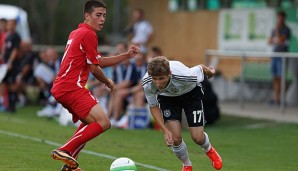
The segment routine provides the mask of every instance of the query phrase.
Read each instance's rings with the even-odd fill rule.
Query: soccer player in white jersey
[[[205,124],[202,99],[204,94],[202,88],[201,82],[204,80],[204,76],[210,78],[214,76],[215,70],[211,67],[207,67],[203,65],[198,65],[191,68],[187,67],[182,63],[178,61],[169,61],[166,57],[160,56],[151,60],[148,65],[146,74],[142,80],[142,84],[146,98],[149,104],[151,113],[163,132],[166,145],[171,146],[173,151],[183,164],[182,171],[192,171],[192,164],[188,155],[187,147],[182,138],[182,129],[181,125],[182,109],[184,109],[189,127],[191,136],[194,142],[202,148],[210,159],[214,168],[218,170],[222,169],[222,162],[221,158],[214,148],[210,143],[207,133],[204,130],[204,124]]]

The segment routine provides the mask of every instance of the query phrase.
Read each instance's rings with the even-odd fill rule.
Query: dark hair
[[[107,8],[106,4],[102,1],[90,0],[86,2],[84,6],[83,14],[87,13],[91,14],[92,13],[94,8],[99,7]]]
[[[144,10],[140,8],[137,8],[133,10],[136,11],[143,17],[144,15]]]
[[[283,11],[279,11],[277,14],[277,15],[282,17],[285,18],[286,18],[286,13]]]
[[[148,73],[150,76],[160,76],[167,75],[171,73],[170,68],[169,61],[166,57],[162,56],[159,56],[154,58],[148,63],[147,67]]]
[[[0,21],[3,22],[7,22],[7,19],[3,18],[1,18]]]

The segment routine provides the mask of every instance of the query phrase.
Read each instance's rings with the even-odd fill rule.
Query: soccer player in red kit
[[[90,71],[97,79],[105,84],[111,91],[113,94],[114,82],[106,77],[100,68],[117,64],[134,56],[139,53],[139,46],[131,45],[126,53],[111,57],[105,58],[100,55],[97,51],[98,41],[96,33],[102,30],[106,16],[106,4],[100,1],[89,1],[85,3],[84,10],[84,23],[79,24],[78,28],[70,33],[65,50],[58,75],[55,80],[51,91],[56,100],[60,103],[72,114],[73,122],[77,122],[79,120],[82,122],[75,132],[73,136],[61,147],[52,151],[51,155],[54,159],[63,161],[65,164],[62,168],[62,170],[79,170],[78,165],[77,158],[80,151],[88,141],[94,138],[110,128],[110,121],[96,99],[85,87],[88,77]]]

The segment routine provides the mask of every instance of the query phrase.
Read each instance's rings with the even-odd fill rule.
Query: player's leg
[[[185,143],[182,138],[182,134],[181,132],[182,130],[180,121],[176,120],[170,120],[172,121],[167,121],[165,124],[168,130],[172,133],[172,136],[174,143],[175,144],[171,147],[174,153],[176,154],[177,158],[181,160],[183,164],[183,171],[189,171],[185,169],[188,168],[192,166],[192,164],[189,158],[187,147]]]
[[[161,111],[163,115],[164,121],[167,128],[172,134],[172,138],[175,144],[171,147],[173,151],[176,155],[178,159],[182,161],[183,164],[183,171],[192,171],[190,170],[185,170],[184,168],[192,168],[192,164],[189,158],[187,147],[182,138],[182,134],[181,133],[182,129],[181,124],[182,116],[182,108],[179,103],[179,99],[177,98],[162,96],[158,96],[158,97],[160,104]]]
[[[193,141],[201,147],[210,159],[214,168],[218,170],[222,168],[222,161],[220,156],[216,151],[214,147],[213,148],[209,140],[208,134],[205,132],[204,131],[204,119],[203,111],[201,115],[196,115],[201,112],[199,111],[193,111],[193,115],[187,116],[191,137]],[[196,119],[200,117],[203,119]]]
[[[73,169],[77,168],[78,164],[74,157],[69,154],[73,154],[83,148],[85,143],[94,138],[105,131],[110,128],[110,124],[109,120],[101,107],[98,103],[96,99],[91,95],[89,91],[85,90],[80,91],[75,94],[70,95],[72,100],[71,105],[66,105],[64,101],[62,104],[69,109],[73,116],[75,118],[79,117],[80,119],[85,125],[81,125],[82,127],[69,139],[67,143],[61,147],[56,150],[52,150],[52,156],[54,159],[61,160]],[[64,97],[68,102],[70,97]]]
[[[196,144],[200,145],[200,146],[205,152],[210,159],[214,168],[218,170],[220,170],[222,167],[222,161],[220,156],[217,152],[216,150],[211,144],[209,140],[208,134],[205,131],[204,133],[204,129],[201,125],[201,127],[190,127],[190,130],[191,136],[193,140]]]
[[[74,152],[71,153],[71,156],[77,160],[79,152],[83,149],[86,143],[84,144],[83,144],[77,148]],[[84,127],[87,126],[83,123],[81,123],[74,133],[75,134]]]
[[[103,110],[99,104],[95,104],[97,105],[93,106],[88,115],[85,119],[81,119],[81,120],[85,125],[80,129],[70,138],[66,144],[56,150],[52,150],[52,157],[55,159],[63,161],[64,163],[70,167],[70,168],[75,169],[78,167],[78,163],[75,158],[79,153],[78,153],[84,146],[88,141],[94,138],[110,128],[110,123],[107,117],[103,111]],[[75,156],[71,156],[71,154],[77,155]]]
[[[85,143],[81,145],[71,154],[73,158],[75,158],[77,161],[78,157],[78,156],[81,150],[85,147],[86,143]],[[75,133],[79,131],[79,130],[85,126],[85,124],[83,123],[81,123],[75,132]]]
[[[210,143],[207,133],[204,132],[204,128],[205,120],[204,115],[203,104],[202,99],[203,95],[200,87],[196,87],[195,89],[188,93],[183,97],[185,102],[183,105],[190,131],[191,136],[194,142],[200,146],[205,152],[211,160],[212,162],[213,167],[219,170],[222,166],[222,162],[221,158],[216,151],[212,146]],[[188,103],[188,101],[192,101],[194,103]]]
[[[198,127],[189,127],[190,132],[192,140],[197,144],[200,145],[205,152],[209,151],[211,147],[211,143],[210,145],[208,137],[206,133],[204,133],[204,127],[202,126]]]
[[[94,138],[105,131],[110,128],[110,124],[109,120],[103,111],[102,107],[98,104],[96,104],[96,105],[92,107],[89,113],[85,119],[81,118],[80,120],[85,124],[85,126],[75,133],[65,145],[58,149],[68,151],[69,153],[73,153],[83,144]]]

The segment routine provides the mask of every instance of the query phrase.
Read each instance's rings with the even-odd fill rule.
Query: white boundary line
[[[33,141],[43,143],[54,146],[58,147],[63,145],[49,140],[33,137],[16,133],[6,131],[2,130],[0,130],[0,133],[3,134],[13,137],[15,137],[19,138]],[[118,157],[113,156],[101,153],[99,153],[92,151],[86,150],[82,150],[81,152],[92,155],[96,156],[113,160],[117,159]],[[136,164],[137,165],[154,170],[161,171],[168,171],[168,170],[151,165],[147,164],[139,163],[140,162],[135,162]]]

